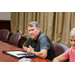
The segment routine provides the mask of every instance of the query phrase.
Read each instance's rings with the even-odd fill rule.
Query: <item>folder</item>
[[[8,55],[12,56],[19,59],[21,58],[25,58],[23,57],[27,58],[36,57],[36,55],[32,53],[28,53],[20,50],[14,50],[10,51],[11,50],[7,51],[2,51],[2,53],[4,53]]]

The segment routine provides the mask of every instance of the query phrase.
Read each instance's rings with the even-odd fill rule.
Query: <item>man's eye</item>
[[[34,29],[31,30],[34,31]]]

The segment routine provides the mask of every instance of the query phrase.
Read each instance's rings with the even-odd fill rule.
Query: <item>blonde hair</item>
[[[75,28],[73,28],[70,32],[70,36],[75,36]]]

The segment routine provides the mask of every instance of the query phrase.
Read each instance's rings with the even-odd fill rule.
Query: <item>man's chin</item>
[[[33,38],[35,37],[31,36],[32,39],[35,39]]]
[[[34,39],[34,37],[30,37],[33,39]]]

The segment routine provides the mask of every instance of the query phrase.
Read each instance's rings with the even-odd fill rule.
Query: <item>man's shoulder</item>
[[[28,36],[27,39],[31,39],[31,36]]]
[[[48,37],[45,33],[41,32],[40,36],[39,34],[39,39],[46,37]]]

